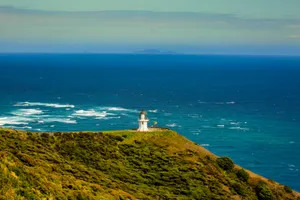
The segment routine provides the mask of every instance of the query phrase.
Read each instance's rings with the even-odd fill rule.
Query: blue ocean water
[[[156,120],[159,126],[169,127],[220,156],[228,155],[238,164],[257,173],[300,191],[300,57],[218,56],[174,55],[142,55],[48,54],[1,54],[0,59],[0,126],[35,131],[74,131],[87,130],[94,131],[136,128],[138,115],[141,109],[147,110],[151,123]]]

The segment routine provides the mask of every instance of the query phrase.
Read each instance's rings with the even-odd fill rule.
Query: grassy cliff
[[[132,131],[87,132],[71,133],[44,133],[40,134],[6,129],[0,129],[0,199],[136,199],[257,199],[300,199],[299,194],[287,187],[266,179],[234,165],[229,158],[219,158],[200,146],[186,139],[175,132],[168,130],[159,130],[148,133],[140,133]]]

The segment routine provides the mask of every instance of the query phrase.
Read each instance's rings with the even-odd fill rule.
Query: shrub
[[[212,160],[211,156],[207,155],[206,154],[205,159],[208,161],[212,161]]]
[[[255,188],[256,193],[259,200],[273,200],[273,196],[272,192],[268,187],[265,182],[262,181],[258,182],[258,183]]]
[[[119,136],[115,136],[115,139],[118,141],[122,142],[124,139],[123,137]]]
[[[249,174],[243,169],[239,169],[236,174],[238,178],[242,181],[247,182],[249,178]]]
[[[216,161],[219,166],[223,169],[229,171],[233,169],[234,167],[234,163],[230,158],[226,156],[227,157],[223,157],[217,158],[217,160]]]
[[[242,196],[245,196],[246,194],[245,188],[239,183],[236,182],[232,184],[232,187],[236,193]]]
[[[291,188],[288,186],[284,186],[284,189],[286,193],[292,193],[293,192]]]

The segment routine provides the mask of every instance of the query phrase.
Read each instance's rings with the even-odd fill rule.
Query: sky
[[[0,52],[56,52],[71,53],[76,52],[99,53],[129,53],[145,49],[158,49],[183,53],[210,54],[256,54],[279,55],[300,55],[300,0],[294,0],[225,0],[110,0],[53,0],[49,1],[33,0],[0,0]]]

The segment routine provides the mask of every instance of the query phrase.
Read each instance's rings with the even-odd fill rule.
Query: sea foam
[[[74,111],[76,112],[72,114],[73,116],[88,117],[92,117],[103,118],[107,116],[108,115],[112,115],[114,114],[108,113],[105,111],[100,111],[100,112],[93,110],[95,109],[91,109],[89,110],[80,110]]]
[[[77,122],[78,121],[67,118],[48,118],[43,120],[45,121],[43,122],[47,123],[51,123],[56,122],[61,123],[72,124],[76,124]]]
[[[19,102],[14,105],[15,106],[23,107],[36,106],[42,106],[46,107],[59,108],[72,108],[76,107],[74,105],[66,104],[49,103],[33,102]]]
[[[22,116],[27,115],[25,116],[32,115],[38,115],[43,114],[43,111],[39,109],[19,109],[10,113],[14,114],[12,115]]]
[[[139,112],[137,110],[124,108],[120,107],[100,107],[97,109],[101,110],[110,111],[114,111],[119,112],[117,111],[132,112]]]
[[[172,124],[166,124],[166,126],[171,127],[181,127],[175,123],[170,123]]]
[[[32,119],[21,117],[1,117],[0,120],[0,126],[7,125],[27,125],[28,123],[28,122],[32,121]]]

